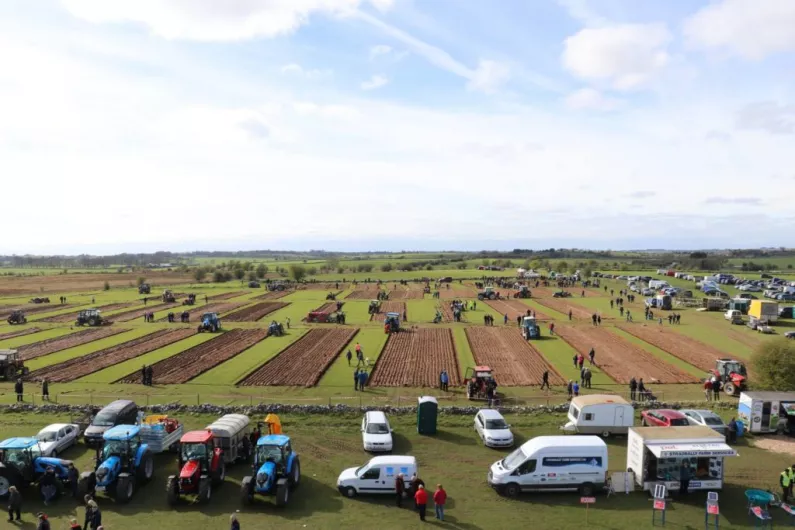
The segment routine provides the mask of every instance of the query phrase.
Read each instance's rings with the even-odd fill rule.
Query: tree
[[[307,268],[307,275],[310,276],[316,276],[318,272],[318,271],[317,267],[313,266],[311,266]]]
[[[256,281],[258,277],[254,271],[250,271],[248,274],[248,281],[253,282],[251,281]]]
[[[593,274],[593,270],[588,265],[582,272],[582,280],[591,278],[592,274]]]
[[[463,270],[467,268],[467,263],[464,261],[462,261],[457,264],[457,268],[460,270]]]
[[[257,278],[264,278],[268,271],[268,267],[267,266],[263,264],[259,264],[256,268],[256,269],[255,273]]]
[[[297,282],[299,282],[304,279],[307,273],[306,268],[302,265],[293,264],[289,266],[289,273],[290,277]]]
[[[795,341],[782,337],[759,344],[751,357],[751,364],[756,379],[750,382],[754,389],[782,391],[795,391]]]
[[[146,278],[142,276],[137,278],[137,286],[140,286],[146,282]]]
[[[338,268],[340,263],[339,259],[335,257],[331,257],[326,260],[326,267],[330,270],[336,269]]]
[[[385,272],[389,272],[392,271],[392,267],[393,268],[391,263],[385,263],[381,265],[381,271]]]
[[[337,273],[339,274],[343,274],[345,272],[345,268],[341,266],[339,267],[337,267]]]
[[[235,268],[234,271],[234,277],[238,280],[242,280],[245,276],[245,270],[242,268]]]
[[[105,281],[104,284],[103,289],[106,291],[110,290],[110,285],[108,281]]]
[[[206,277],[207,273],[205,269],[200,267],[201,268],[197,268],[194,272],[194,277],[197,282],[202,282]]]
[[[562,260],[558,262],[557,263],[555,267],[556,272],[563,273],[567,272],[569,267],[567,262],[563,260]]]

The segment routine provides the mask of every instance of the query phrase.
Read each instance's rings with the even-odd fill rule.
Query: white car
[[[726,425],[720,417],[720,416],[709,410],[697,410],[688,409],[680,411],[687,417],[690,424],[706,426],[724,435],[726,434],[728,429]]]
[[[759,324],[761,325],[757,325],[756,329],[759,333],[768,334],[775,334],[775,331],[771,326],[767,325]]]
[[[510,447],[514,445],[514,437],[509,426],[503,417],[497,410],[491,409],[482,409],[476,415],[474,421],[474,427],[486,447]]]
[[[392,430],[387,418],[383,412],[379,411],[367,411],[363,419],[361,428],[364,450],[370,452],[386,452],[391,451],[393,447]]]
[[[63,452],[76,443],[80,433],[79,425],[74,424],[52,424],[40,430],[36,437],[39,441],[39,445],[43,456],[52,457],[56,457]]]

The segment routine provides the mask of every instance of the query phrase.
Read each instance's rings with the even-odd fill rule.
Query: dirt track
[[[234,292],[230,292],[209,296],[208,299],[210,301],[220,301],[229,299],[244,295],[248,293],[248,291],[238,291]]]
[[[186,338],[196,333],[194,329],[167,329],[159,330],[141,337],[94,352],[90,354],[36,370],[29,374],[28,379],[40,381],[44,377],[48,378],[50,382],[69,382],[91,374],[150,352]]]
[[[486,327],[481,326],[466,328],[466,333],[476,364],[489,366],[493,371],[498,384],[505,386],[518,386],[541,385],[544,370],[549,370],[549,381],[551,385],[563,385],[567,383],[564,379],[529,342],[524,339],[518,329],[510,327]]]
[[[157,312],[181,306],[181,303],[166,303],[162,304],[156,304],[149,306],[116,314],[111,317],[114,322],[126,322],[143,317],[145,313],[152,312]]]
[[[224,317],[224,320],[231,322],[236,322],[249,321],[254,322],[259,320],[269,314],[289,305],[289,304],[281,302],[260,302],[248,307],[236,311],[229,314]]]
[[[406,302],[390,301],[383,301],[379,312],[371,315],[370,320],[373,321],[379,321],[383,322],[386,317],[386,313],[391,312],[396,312],[400,314],[402,323],[404,311],[406,312]]]
[[[0,340],[4,340],[14,338],[31,334],[41,331],[39,328],[35,328],[22,329],[0,334]]]
[[[158,384],[182,384],[223,363],[236,356],[267,337],[267,329],[235,329],[223,333],[212,339],[152,365],[153,371],[153,383]],[[138,370],[120,379],[115,383],[140,383],[140,374]]]
[[[63,323],[76,320],[79,313],[77,310],[76,312],[72,312],[55,316],[49,317],[39,320],[40,322],[57,323]],[[136,305],[140,302],[127,302],[125,303],[118,303],[105,305],[96,307],[96,308],[103,312],[111,311]],[[108,320],[112,320],[112,318],[103,315],[104,318],[108,318]],[[57,311],[57,307],[53,309]]]
[[[705,371],[714,369],[716,359],[721,358],[732,357],[731,355],[709,345],[682,334],[677,333],[657,324],[633,323],[620,323],[617,327],[659,348],[684,361]]]
[[[232,311],[246,305],[247,302],[237,302],[227,303],[219,302],[217,303],[211,303],[203,305],[184,306],[184,309],[178,309],[174,310],[175,316],[175,321],[179,323],[179,316],[185,309],[189,313],[191,322],[196,321],[206,312],[215,312],[220,314]],[[157,322],[167,322],[167,316],[157,320]]]
[[[646,382],[671,383],[697,383],[699,379],[667,363],[653,354],[613,333],[602,327],[584,326],[577,327],[568,325],[555,327],[555,333],[586,358],[586,366],[589,350],[594,347],[596,365],[617,383],[627,384],[633,376],[637,379],[642,377]]]
[[[517,316],[527,316],[527,312],[529,311],[533,312],[538,320],[551,320],[551,317],[535,310],[519,300],[511,299],[502,299],[500,300],[487,300],[483,302],[490,306],[501,315],[508,313],[509,323],[516,323]]]
[[[22,360],[29,360],[44,356],[52,353],[88,343],[125,332],[130,330],[110,327],[99,327],[97,328],[90,328],[66,335],[18,347],[19,353]]]
[[[378,386],[438,387],[439,383],[439,374],[444,369],[448,370],[450,387],[462,384],[451,330],[446,328],[418,328],[391,334],[382,353],[374,366],[368,385]]]
[[[237,386],[299,386],[310,387],[316,385],[322,376],[344,348],[354,337],[358,329],[338,329],[312,329],[297,341],[286,348],[273,358],[239,382]]]

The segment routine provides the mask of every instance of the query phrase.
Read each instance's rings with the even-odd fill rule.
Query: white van
[[[388,455],[375,457],[363,466],[345,469],[338,477],[337,486],[340,493],[348,497],[354,497],[360,494],[395,494],[395,482],[398,475],[402,473],[406,490],[410,487],[411,476],[417,473],[417,463],[415,457],[409,456]]]
[[[528,441],[505,458],[492,464],[488,476],[488,484],[501,494],[513,497],[521,492],[544,491],[578,491],[581,496],[591,496],[596,492],[604,488],[607,480],[608,460],[607,446],[603,440],[596,436],[573,437],[569,436],[539,436]]]
[[[621,396],[611,395],[589,394],[584,396],[579,396],[572,399],[568,414],[569,422],[560,428],[565,432],[583,434],[599,434],[606,438],[613,434],[627,434],[629,428],[634,426],[634,407]]]
[[[385,414],[381,411],[367,411],[363,419],[361,428],[364,450],[372,452],[387,452],[391,451],[393,447],[392,430]]]

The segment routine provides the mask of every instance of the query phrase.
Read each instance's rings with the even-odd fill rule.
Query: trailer
[[[629,428],[634,426],[634,408],[629,402],[617,395],[606,395],[593,394],[572,398],[568,414],[569,422],[560,428],[565,432],[581,434],[599,434],[606,438],[613,434],[627,434]]]
[[[751,300],[751,301],[748,311],[748,315],[755,318],[764,324],[775,323],[778,319],[778,303],[773,301],[763,300]]]
[[[743,423],[745,430],[755,433],[770,433],[785,432],[792,433],[795,428],[795,417],[791,422],[789,418],[795,414],[795,392],[741,392],[738,407],[738,416]]]
[[[182,424],[176,420],[165,415],[151,415],[143,418],[140,427],[139,435],[143,443],[147,444],[150,451],[155,454],[170,451],[176,451],[179,447],[179,441],[184,432],[184,428]]]
[[[206,427],[205,429],[212,432],[216,442],[216,446],[222,449],[225,463],[231,464],[238,461],[247,461],[252,451],[251,442],[249,438],[251,429],[250,426],[251,421],[248,416],[241,414],[228,414],[221,417]]]

